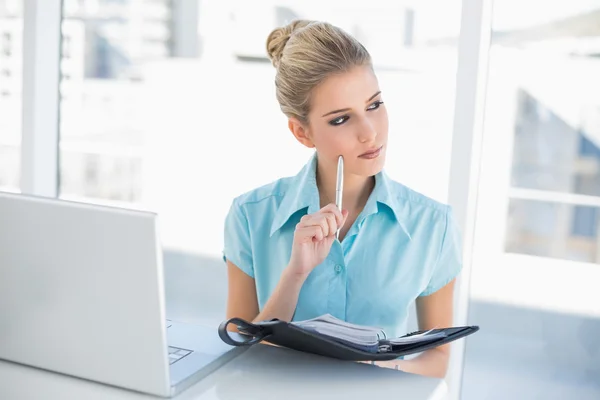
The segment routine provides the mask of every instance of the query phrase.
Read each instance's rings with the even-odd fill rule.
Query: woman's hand
[[[336,237],[336,233],[344,224],[347,218],[348,214],[347,210],[340,211],[335,204],[329,204],[313,214],[305,215],[296,226],[292,248],[290,262],[288,267],[293,274],[303,277],[305,277],[318,265],[323,262],[327,256]]]

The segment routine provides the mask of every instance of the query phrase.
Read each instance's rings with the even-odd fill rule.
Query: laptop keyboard
[[[172,364],[177,361],[181,359],[191,353],[192,351],[184,349],[171,346],[168,347],[169,364]]]

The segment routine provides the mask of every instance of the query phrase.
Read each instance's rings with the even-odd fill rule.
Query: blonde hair
[[[266,44],[267,53],[277,71],[275,79],[276,89],[276,96],[282,111],[287,117],[294,117],[304,122],[308,122],[308,114],[310,110],[310,98],[312,90],[330,75],[346,72],[358,66],[371,66],[371,56],[361,43],[345,31],[328,23],[315,21],[301,20],[296,20],[285,26],[274,29],[268,37]]]

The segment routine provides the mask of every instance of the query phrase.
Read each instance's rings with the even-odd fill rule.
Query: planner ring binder
[[[250,346],[263,341],[295,350],[343,360],[362,361],[392,360],[407,355],[417,353],[446,344],[465,337],[479,331],[479,326],[467,326],[453,327],[414,332],[397,338],[387,338],[381,329],[347,323],[328,314],[311,320],[292,322],[288,322],[275,319],[252,323],[240,318],[232,318],[222,322],[218,329],[219,336],[226,343],[233,346]],[[239,332],[232,332],[227,329],[230,324],[236,325]]]

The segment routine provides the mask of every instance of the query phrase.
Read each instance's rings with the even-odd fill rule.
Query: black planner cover
[[[467,326],[443,328],[431,330],[416,343],[394,344],[390,345],[389,339],[381,339],[379,348],[374,351],[369,351],[339,340],[330,336],[324,335],[297,325],[276,319],[267,321],[251,323],[239,318],[232,318],[223,322],[219,327],[219,336],[225,343],[235,346],[248,346],[263,341],[295,350],[348,361],[377,361],[392,360],[402,356],[417,353],[449,343],[472,334],[479,330],[479,326]],[[236,324],[240,334],[233,333],[227,330],[229,324]],[[419,331],[403,336],[404,337],[421,334],[424,332]],[[441,333],[446,334],[441,337],[435,333]],[[428,334],[433,339],[427,339]]]

